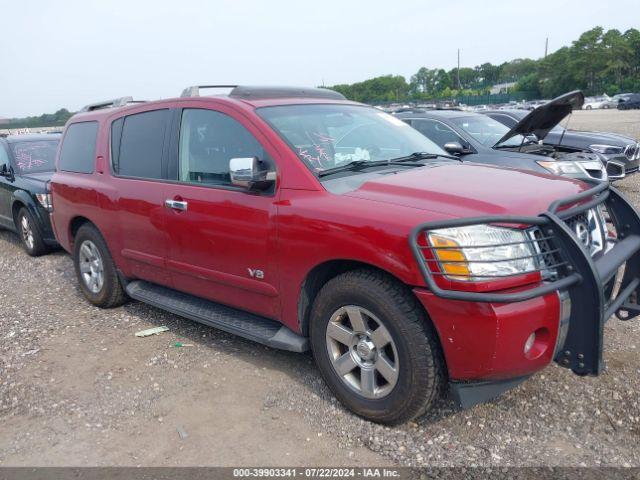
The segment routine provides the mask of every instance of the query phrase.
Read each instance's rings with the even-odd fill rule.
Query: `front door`
[[[277,271],[273,256],[276,236],[275,215],[275,191],[256,193],[231,185],[229,173],[229,160],[240,157],[257,157],[273,167],[272,157],[256,137],[260,133],[245,120],[234,116],[232,111],[191,108],[184,108],[176,125],[173,169],[175,183],[166,185],[166,228],[169,239],[169,254],[167,265],[172,275],[174,288],[215,301],[270,317],[276,317],[279,309]]]

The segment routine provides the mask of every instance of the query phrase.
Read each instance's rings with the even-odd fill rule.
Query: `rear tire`
[[[310,334],[313,354],[322,376],[336,397],[348,408],[358,415],[372,421],[391,425],[405,422],[425,413],[439,395],[446,375],[440,345],[436,334],[424,313],[424,309],[406,287],[383,273],[364,269],[347,272],[332,279],[320,290],[314,302],[310,323]]]
[[[105,241],[96,227],[91,224],[84,224],[79,229],[74,239],[73,259],[76,273],[82,293],[93,304],[102,308],[110,308],[119,306],[126,302],[127,297],[118,275],[117,270]]]
[[[26,207],[22,207],[18,212],[17,221],[17,231],[24,249],[28,255],[35,257],[48,253],[49,249],[45,243],[38,223],[31,214]]]

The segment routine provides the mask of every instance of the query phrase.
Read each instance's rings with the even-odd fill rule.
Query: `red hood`
[[[435,167],[410,169],[397,174],[382,176],[378,179],[366,182],[358,190],[345,194],[353,197],[423,209],[458,218],[485,215],[516,215],[535,216],[547,210],[550,204],[555,200],[573,195],[589,188],[585,183],[570,179],[532,172],[481,165],[465,164],[452,164]]]

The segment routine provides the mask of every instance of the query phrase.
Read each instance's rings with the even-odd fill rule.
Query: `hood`
[[[544,139],[551,129],[563,120],[574,109],[580,109],[584,102],[584,95],[581,91],[577,90],[562,95],[556,98],[532,111],[527,115],[502,137],[494,146],[496,146],[517,135],[527,135],[534,134],[540,140]]]
[[[456,218],[486,215],[517,215],[536,216],[545,211],[553,201],[576,194],[589,188],[587,184],[567,178],[527,171],[501,168],[485,165],[475,165],[470,164],[448,164],[432,168],[421,168],[409,169],[393,175],[382,175],[366,182],[357,189],[343,195],[364,199],[426,210]],[[428,215],[423,220],[428,221]]]

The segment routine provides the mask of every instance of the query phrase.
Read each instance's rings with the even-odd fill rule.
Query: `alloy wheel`
[[[392,391],[398,380],[399,370],[399,359],[396,346],[388,330],[374,314],[359,306],[351,305],[339,308],[331,317],[327,325],[326,334],[326,345],[332,367],[344,383],[358,394],[370,399],[377,399],[385,397]]]
[[[79,251],[79,267],[82,279],[85,285],[91,292],[95,294],[99,293],[103,286],[104,282],[104,269],[102,257],[96,245],[91,240],[85,240],[81,245]]]
[[[35,242],[33,229],[27,216],[23,215],[21,219],[20,224],[22,237],[28,249],[33,250]]]

